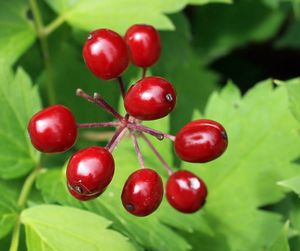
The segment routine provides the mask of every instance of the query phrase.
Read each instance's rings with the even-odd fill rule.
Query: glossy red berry
[[[162,181],[160,177],[154,170],[150,169],[140,169],[131,174],[127,180],[124,186],[121,197],[123,205],[128,212],[137,216],[146,216],[150,214],[156,210],[160,204],[162,200],[163,196],[163,185]]]
[[[129,55],[127,46],[125,42],[121,36],[115,32],[108,29],[98,29],[90,33],[84,45],[83,50],[83,56],[86,64],[93,74],[101,79],[108,80],[116,78],[122,74],[127,67],[129,63]]]
[[[181,212],[186,213],[192,213],[200,209],[204,205],[207,194],[207,189],[205,183],[201,179],[191,172],[182,170],[174,173],[170,176],[167,182],[166,189],[166,196],[169,203],[176,209]]]
[[[40,111],[33,116],[29,122],[28,126],[28,130],[33,146],[38,150],[42,152],[49,153],[62,152],[67,150],[72,147],[76,140],[77,136],[77,125],[74,117],[72,113],[68,108],[61,105],[55,105],[44,109]]]
[[[204,119],[193,121],[187,124],[178,132],[176,136],[174,145],[176,154],[184,161],[201,163],[210,161],[218,157],[226,150],[228,143],[227,135],[225,130],[223,126],[216,121]]]
[[[111,154],[107,149],[97,146],[93,146],[79,151],[73,155],[69,161],[66,172],[68,188],[72,195],[78,199],[82,200],[86,200],[94,198],[98,196],[103,193],[106,188],[111,181],[113,177],[114,171],[114,160]]]
[[[131,61],[134,65],[145,68],[151,66],[157,62],[160,56],[161,48],[160,37],[158,32],[153,26],[141,24],[137,24],[130,27],[127,31],[125,35],[125,39],[130,49],[130,53]]]
[[[166,116],[172,111],[176,104],[176,93],[171,83],[164,79],[159,77],[151,76],[140,80],[128,90],[124,100],[124,105],[127,112],[132,116],[138,119],[143,120],[153,120],[161,118]]]

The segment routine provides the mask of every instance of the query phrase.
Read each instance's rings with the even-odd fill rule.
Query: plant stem
[[[47,77],[47,88],[48,98],[49,104],[53,104],[56,102],[55,91],[52,72],[52,68],[50,60],[49,49],[47,38],[47,36],[44,31],[44,27],[42,17],[37,4],[36,0],[29,0],[29,4],[33,14],[34,22],[36,28],[37,36],[38,36],[40,41],[43,58],[46,73]]]
[[[44,28],[43,32],[45,36],[48,36],[49,35],[61,25],[64,23],[65,19],[63,15],[60,15],[49,24],[46,26]]]
[[[12,237],[10,246],[9,251],[17,251],[18,249],[19,244],[20,228],[21,227],[20,216],[18,216],[12,233]]]
[[[171,175],[173,172],[169,165],[167,163],[163,158],[161,155],[149,139],[142,133],[140,133],[140,134],[143,139],[148,145],[157,157],[162,164],[164,168],[165,168],[169,175]]]
[[[77,124],[77,127],[80,128],[90,128],[107,127],[113,127],[120,126],[120,122],[117,122],[113,121],[111,122],[103,122],[87,123],[81,123]]]
[[[18,201],[18,205],[21,210],[23,209],[25,205],[29,194],[31,190],[32,186],[35,181],[37,177],[40,173],[42,169],[39,167],[37,167],[27,178],[25,181],[20,194]]]
[[[138,159],[138,160],[140,164],[141,168],[145,168],[144,160],[139,146],[136,135],[135,135],[133,130],[130,130],[130,135],[132,139],[133,143]]]
[[[122,77],[118,77],[117,80],[117,81],[119,85],[120,90],[123,98],[125,97],[125,92],[126,94],[125,87]]]
[[[41,171],[40,167],[37,167],[27,178],[24,183],[17,203],[18,206],[20,211],[21,212],[25,206],[27,200],[30,193],[32,187],[37,177]],[[16,251],[18,250],[19,242],[20,228],[21,226],[20,215],[19,215],[13,230],[11,243],[9,251]]]
[[[168,134],[162,132],[148,127],[140,124],[128,123],[128,128],[133,129],[134,129],[140,132],[144,132],[153,136],[160,140],[164,140],[162,139],[167,138],[173,141],[175,141],[175,136]]]
[[[126,126],[120,126],[116,131],[115,133],[108,144],[107,144],[106,148],[112,153],[115,148],[119,143],[122,138],[125,134],[127,130]]]
[[[94,94],[94,97],[92,97],[86,93],[82,90],[81,89],[77,89],[76,91],[76,95],[80,96],[93,103],[97,105],[107,112],[112,114],[115,117],[120,120],[123,120],[123,117],[109,104],[97,93]]]

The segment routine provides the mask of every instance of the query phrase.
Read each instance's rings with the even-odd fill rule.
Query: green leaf
[[[283,3],[290,2],[296,5],[297,4],[299,4],[299,0],[263,0],[264,3],[268,6],[274,8],[278,8],[282,2]]]
[[[285,17],[284,11],[277,9],[273,9],[269,8],[260,1],[246,0],[238,1],[231,5],[217,4],[211,5],[207,5],[197,8],[192,16],[192,29],[194,36],[195,44],[201,57],[207,62],[210,62],[217,58],[222,56],[234,49],[250,42],[258,42],[263,41],[275,35],[282,23]]]
[[[4,237],[6,235],[11,231],[16,221],[18,215],[17,214],[17,207],[15,203],[11,201],[4,198],[5,199],[2,198],[0,202],[0,238]]]
[[[263,0],[264,4],[272,8],[278,8],[281,1],[282,3],[282,0]]]
[[[1,239],[9,233],[12,229],[16,221],[17,217],[18,210],[16,202],[14,199],[14,194],[11,190],[8,184],[3,181],[0,180],[0,191],[2,191],[2,194],[0,202],[0,239]]]
[[[201,5],[211,3],[233,3],[233,1],[231,0],[189,0],[188,3],[190,4],[197,5]]]
[[[267,251],[290,251],[288,240],[288,235],[289,225],[290,224],[286,223],[281,232],[278,236],[274,242],[270,247],[265,250]]]
[[[69,194],[66,187],[66,183],[65,168],[61,169],[57,169],[48,170],[38,176],[36,184],[37,189],[41,191],[44,199],[46,203],[57,203],[57,202],[61,204],[73,206],[79,208],[83,208],[82,203],[71,196]]]
[[[284,199],[274,205],[272,205],[272,211],[275,211],[281,213],[285,217],[284,221],[290,222],[290,227],[288,235],[289,235],[289,239],[290,249],[293,251],[297,251],[299,250],[300,242],[300,234],[299,236],[300,230],[300,203],[299,196],[293,193],[288,193]]]
[[[299,166],[293,161],[298,158],[300,145],[298,134],[299,125],[288,110],[288,97],[284,87],[272,88],[272,81],[266,81],[255,86],[242,98],[237,88],[229,83],[220,93],[216,92],[212,95],[205,111],[205,117],[219,121],[224,125],[228,133],[229,141],[228,149],[222,157],[209,163],[198,165],[185,163],[183,167],[194,172],[204,179],[208,186],[209,194],[205,208],[200,213],[205,224],[199,224],[195,230],[200,234],[187,236],[194,246],[208,251],[225,250],[239,250],[242,246],[244,251],[259,250],[273,242],[282,227],[279,216],[273,213],[262,211],[257,208],[279,201],[284,195],[283,191],[275,184],[279,181],[295,175]],[[206,226],[211,226],[210,233]],[[200,117],[195,115],[194,120]],[[167,224],[172,224],[171,219]]]
[[[300,79],[298,78],[286,82],[286,83],[285,87],[287,88],[289,99],[290,106],[289,106],[292,113],[299,122],[300,122]]]
[[[26,17],[26,13],[28,10],[28,6],[27,1],[23,0],[12,0],[10,1],[0,1],[0,52],[1,58],[5,60],[7,64],[13,64],[19,57],[23,53],[32,45],[35,39],[35,32],[33,26]]]
[[[300,20],[298,19],[295,20],[295,21],[290,24],[288,28],[282,36],[276,43],[276,47],[279,48],[291,48],[298,49],[300,46],[300,41],[299,43],[300,35]]]
[[[291,223],[291,227],[297,231],[299,233],[295,236],[292,237],[290,241],[290,246],[292,251],[296,251],[299,249],[300,243],[300,201],[298,196],[294,196],[292,202],[292,207],[289,213],[290,213],[289,218]]]
[[[40,154],[32,147],[27,131],[27,124],[32,115],[41,108],[40,100],[37,88],[36,87],[32,87],[30,79],[22,69],[18,69],[16,75],[13,76],[12,72],[4,67],[1,67],[0,72],[0,104],[1,108],[0,113],[0,134],[1,138],[0,145],[0,177],[7,179],[14,178],[24,175],[37,166]]]
[[[93,250],[105,251],[124,250],[124,251],[135,250],[135,248],[128,242],[124,236],[112,230],[107,229],[111,223],[104,218],[83,210],[67,207],[48,205],[43,205],[25,209],[21,215],[21,222],[25,225],[26,235],[26,242],[28,251],[44,250],[51,251],[63,251],[76,250],[80,251],[84,250],[88,251]]]
[[[175,29],[169,18],[165,15],[167,14],[176,12],[182,9],[186,4],[187,0],[169,0],[165,1],[157,0],[148,1],[128,0],[105,0],[101,1],[95,0],[78,0],[74,1],[62,0],[45,0],[59,15],[63,16],[68,23],[74,27],[89,31],[101,27],[105,27],[124,33],[128,27],[135,23],[146,23],[151,24],[160,29]]]
[[[279,185],[287,188],[293,191],[299,195],[300,195],[300,176],[298,176],[285,180],[281,181],[277,183]]]

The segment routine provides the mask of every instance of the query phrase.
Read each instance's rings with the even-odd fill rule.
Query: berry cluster
[[[116,79],[124,99],[124,105],[127,113],[124,117],[120,114],[96,92],[92,97],[79,88],[76,94],[95,104],[114,116],[116,120],[108,122],[77,123],[71,111],[62,105],[51,106],[35,114],[29,122],[28,129],[31,140],[35,148],[42,152],[49,153],[63,152],[73,146],[76,140],[78,128],[111,127],[117,127],[114,135],[105,147],[93,146],[76,152],[69,160],[66,173],[68,191],[76,198],[80,200],[91,200],[102,194],[113,178],[115,165],[112,152],[127,131],[132,139],[141,167],[129,176],[124,186],[121,197],[123,205],[128,212],[138,216],[145,216],[150,214],[158,208],[163,198],[164,189],[162,180],[156,171],[145,167],[137,138],[144,140],[160,161],[169,174],[169,178],[166,185],[166,196],[169,203],[176,209],[185,213],[195,212],[203,206],[207,195],[207,189],[204,181],[191,172],[183,170],[173,172],[145,134],[153,135],[160,140],[167,138],[173,141],[176,154],[182,160],[195,163],[201,163],[210,161],[220,156],[226,149],[228,142],[226,132],[222,125],[212,120],[200,119],[186,124],[175,136],[161,132],[143,125],[142,121],[159,119],[168,115],[174,108],[176,104],[176,93],[171,83],[163,78],[154,76],[146,77],[146,69],[158,61],[161,51],[160,36],[156,29],[148,25],[134,25],[127,30],[124,38],[115,32],[107,29],[99,29],[90,33],[83,47],[83,56],[86,64],[93,74],[102,79],[107,80]],[[142,69],[142,78],[133,85],[126,92],[121,76],[130,62]]]

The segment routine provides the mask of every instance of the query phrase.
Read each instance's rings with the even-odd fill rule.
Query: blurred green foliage
[[[0,204],[0,250],[15,251],[123,250],[186,251],[300,251],[300,140],[299,136],[300,122],[300,42],[300,0],[151,0],[147,1],[131,0],[14,0],[6,1],[2,0],[0,4],[0,186],[2,193]],[[105,82],[95,78],[88,70],[83,61],[81,53],[82,46],[89,31],[101,27],[113,29],[123,35],[129,26],[136,23],[148,23],[160,30],[163,48],[160,61],[147,73],[164,77],[173,83],[178,95],[177,107],[168,118],[145,123],[153,128],[174,134],[188,121],[202,117],[219,120],[229,133],[229,149],[220,159],[203,165],[182,163],[174,156],[171,142],[150,139],[168,163],[174,167],[188,169],[203,178],[208,185],[209,194],[206,206],[197,213],[186,215],[178,213],[164,201],[156,212],[146,218],[138,218],[129,214],[123,209],[120,199],[122,187],[128,175],[138,168],[138,162],[133,148],[126,138],[114,152],[116,171],[112,184],[102,196],[93,201],[82,203],[69,196],[65,183],[65,164],[71,154],[80,148],[94,144],[105,145],[112,132],[105,129],[92,130],[87,133],[82,131],[76,145],[68,152],[57,155],[42,155],[31,146],[26,127],[31,116],[43,106],[59,103],[71,108],[79,122],[108,121],[111,117],[91,104],[75,96],[75,90],[80,87],[89,93],[99,92],[115,107],[124,112],[117,84],[113,81]],[[165,183],[167,175],[146,145],[141,143],[141,148],[147,165],[159,172]],[[127,88],[141,77],[141,70],[131,66],[123,76]],[[42,167],[42,173],[36,167]],[[19,248],[13,245],[19,242]]]

